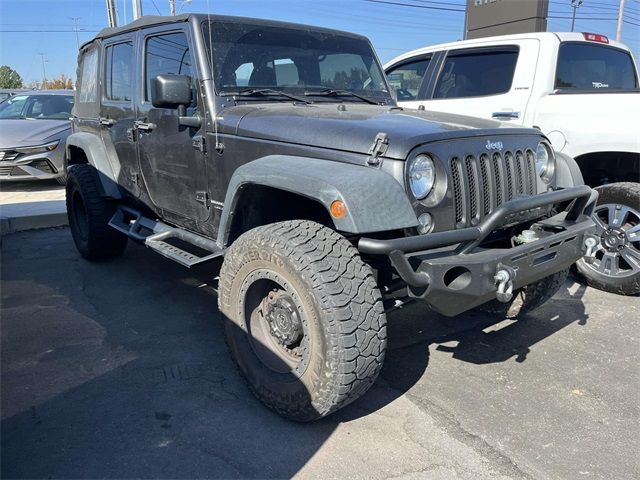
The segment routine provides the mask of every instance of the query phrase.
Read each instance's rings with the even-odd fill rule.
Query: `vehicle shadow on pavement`
[[[430,347],[442,352],[451,353],[454,359],[478,365],[505,362],[511,359],[518,363],[524,362],[534,345],[571,324],[586,325],[588,317],[581,300],[586,290],[586,286],[567,281],[559,293],[536,311],[525,315],[517,320],[508,320],[473,311],[452,318],[426,312],[421,304],[412,304],[406,308],[388,314],[388,329],[389,343],[384,366],[378,384],[384,383],[394,391],[377,388],[355,403],[367,412],[373,412],[409,391],[421,378],[429,376],[428,369]],[[354,411],[347,411],[336,415],[342,415],[344,419],[353,418]]]
[[[584,312],[562,309],[553,300],[534,317],[515,322],[498,331],[483,331],[497,320],[473,314],[451,319],[427,314],[419,305],[389,314],[389,349],[381,378],[365,396],[330,417],[308,425],[287,421],[265,408],[251,394],[231,360],[224,342],[224,322],[216,308],[216,293],[211,281],[216,268],[189,271],[137,246],[130,246],[122,259],[95,265],[79,258],[66,229],[16,234],[6,237],[2,247],[1,385],[2,389],[1,478],[290,478],[311,461],[322,462],[321,448],[341,424],[374,413],[411,389],[427,372],[430,346],[450,348],[455,358],[472,363],[502,362],[514,356],[525,358],[530,346],[573,322],[586,320]]]
[[[79,259],[67,229],[7,236],[2,248],[2,369],[1,478],[289,478],[297,473],[317,452],[339,423],[336,419],[312,424],[299,424],[282,419],[254,399],[231,360],[224,342],[224,323],[217,311],[215,291],[199,279],[212,277],[202,269],[197,275],[140,247],[130,246],[122,259],[95,265]]]

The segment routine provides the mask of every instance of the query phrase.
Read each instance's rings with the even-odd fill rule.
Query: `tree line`
[[[7,65],[4,65],[0,67],[0,88],[7,89],[18,89],[22,88],[37,89],[73,89],[74,87],[73,80],[68,76],[62,73],[56,78],[49,80],[46,79],[40,82],[36,81],[25,84],[19,73]]]

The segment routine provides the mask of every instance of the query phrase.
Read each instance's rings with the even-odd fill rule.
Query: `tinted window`
[[[431,58],[427,58],[402,64],[387,71],[387,76],[390,87],[395,90],[399,101],[405,101],[416,100],[425,73]]]
[[[439,76],[433,97],[437,99],[483,96],[505,93],[510,90],[516,65],[518,54],[517,48],[493,50],[485,50],[455,54],[448,54],[444,66]]]
[[[118,101],[130,101],[132,98],[133,56],[133,46],[132,42],[126,42],[107,47],[105,53],[106,58],[105,85],[105,98],[109,100]]]
[[[180,32],[165,35],[152,37],[147,40],[145,62],[146,81],[145,96],[145,100],[151,101],[151,82],[157,75],[164,74],[169,74],[193,76],[191,57],[187,40],[185,33]]]
[[[68,120],[73,106],[73,95],[51,95],[40,94],[36,95],[17,95],[0,104],[0,119],[18,119],[22,118],[37,119],[51,119]]]
[[[224,92],[234,92],[241,86],[274,88],[299,94],[324,89],[344,89],[383,101],[391,101],[384,77],[370,44],[364,39],[327,32],[293,28],[273,27],[258,24],[227,22],[215,22],[210,31],[206,22],[204,26],[204,36],[211,51],[217,90]],[[361,101],[348,96],[340,97],[340,101]],[[313,101],[323,101],[320,97]],[[323,99],[330,100],[330,96]]]
[[[320,77],[320,85],[327,88],[354,90],[365,90],[369,81],[372,87],[380,88],[381,80],[376,70],[369,71],[371,64],[359,54],[349,53],[327,53],[318,56],[318,62]]]
[[[78,101],[81,103],[86,103],[95,102],[97,99],[97,91],[98,57],[97,50],[94,48],[84,54],[81,61],[79,82],[78,89]]]
[[[555,87],[559,89],[568,89],[602,91],[633,89],[637,87],[637,80],[631,56],[627,52],[610,47],[581,43],[565,43],[560,46]]]

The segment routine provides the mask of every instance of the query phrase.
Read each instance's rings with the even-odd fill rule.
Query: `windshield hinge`
[[[367,163],[372,166],[380,167],[382,164],[382,157],[386,152],[388,148],[389,144],[389,139],[387,134],[383,132],[379,132],[376,136],[374,141],[372,145],[369,150],[370,157],[367,159]]]
[[[197,202],[203,205],[208,209],[209,207],[209,203],[208,201],[209,197],[208,192],[202,191],[197,191],[196,194],[196,202]]]
[[[192,139],[192,147],[197,150],[204,154],[206,153],[206,146],[205,137],[201,135],[195,135]]]

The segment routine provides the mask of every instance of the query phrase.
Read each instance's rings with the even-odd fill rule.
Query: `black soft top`
[[[366,37],[352,33],[315,26],[278,21],[245,17],[229,16],[208,14],[183,14],[175,16],[144,16],[139,19],[125,25],[113,28],[104,28],[90,41],[85,43],[83,46],[91,42],[96,39],[106,38],[123,33],[160,25],[188,22],[192,17],[197,23],[209,20],[226,22],[249,23],[257,25],[282,27],[283,28],[301,28],[353,37],[367,40]]]

